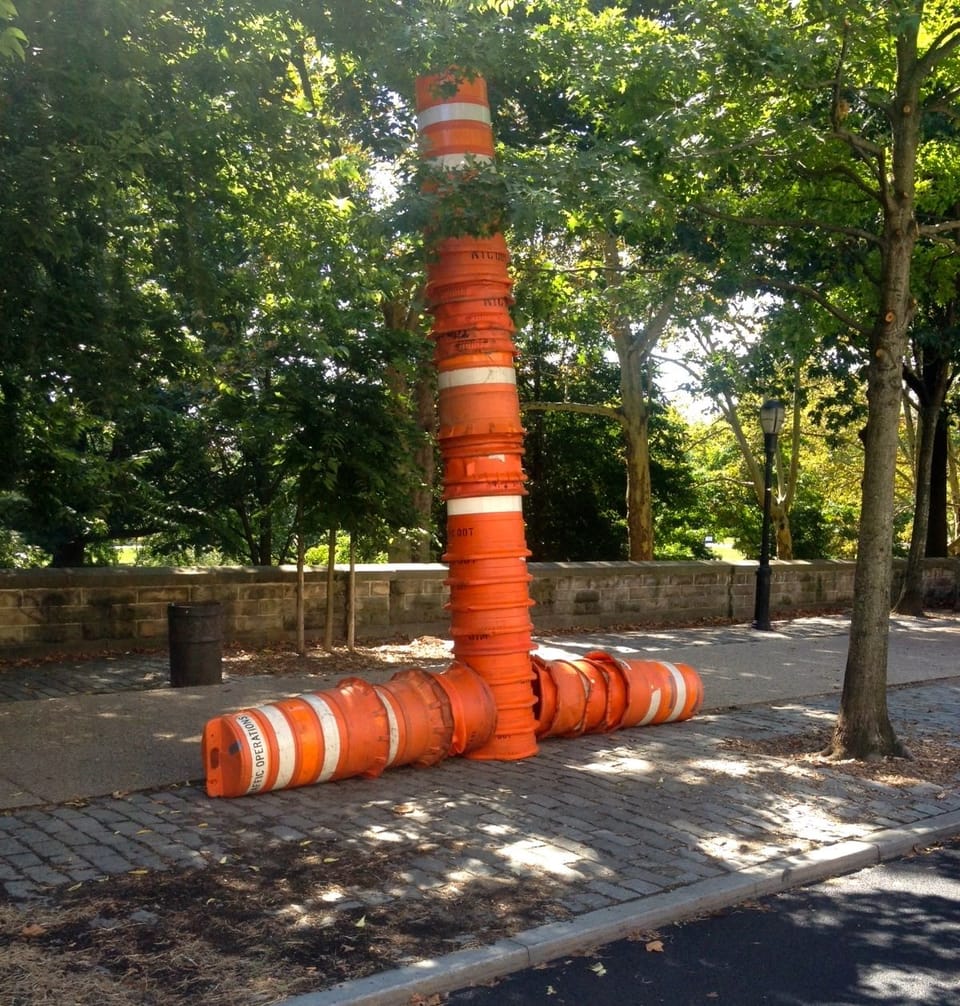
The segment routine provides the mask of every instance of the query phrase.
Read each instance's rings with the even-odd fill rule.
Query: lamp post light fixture
[[[785,406],[780,400],[767,400],[762,405],[760,411],[760,422],[764,437],[764,452],[765,456],[763,512],[760,559],[757,574],[753,628],[757,630],[770,631],[771,627],[769,614],[771,573],[770,564],[770,549],[772,474],[774,457],[777,445],[777,438],[784,425],[785,415]]]

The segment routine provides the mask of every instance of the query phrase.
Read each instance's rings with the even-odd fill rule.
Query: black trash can
[[[168,626],[170,665],[170,682],[173,687],[220,684],[222,680],[222,645],[223,627],[221,602],[216,601],[168,604]]]

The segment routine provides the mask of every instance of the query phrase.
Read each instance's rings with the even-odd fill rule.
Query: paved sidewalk
[[[362,1003],[380,1006],[481,980],[606,939],[903,853],[918,845],[960,833],[960,784],[909,782],[895,786],[836,770],[821,770],[756,753],[755,742],[828,730],[834,719],[846,647],[846,620],[823,617],[776,624],[777,632],[759,635],[746,627],[545,638],[541,644],[575,652],[595,648],[691,663],[705,678],[706,710],[691,721],[576,739],[545,741],[537,758],[498,764],[454,758],[430,769],[394,769],[377,780],[355,780],[234,800],[209,800],[197,780],[199,727],[211,714],[318,686],[300,679],[239,679],[206,689],[141,689],[157,675],[156,658],[127,658],[107,675],[115,690],[101,695],[70,694],[67,669],[46,668],[32,679],[60,697],[16,701],[20,670],[0,673],[0,733],[7,749],[0,777],[0,883],[13,899],[38,898],[51,888],[142,869],[160,870],[216,864],[240,847],[269,853],[272,845],[322,839],[371,856],[385,847],[408,858],[404,884],[388,889],[339,885],[340,907],[440,897],[452,887],[490,878],[539,879],[574,918],[501,942],[289,1001],[304,1006]],[[892,717],[901,736],[960,746],[960,619],[892,622],[890,676],[889,698]],[[338,890],[335,864],[330,866],[329,885]]]

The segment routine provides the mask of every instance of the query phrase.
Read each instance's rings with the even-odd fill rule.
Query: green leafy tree
[[[830,750],[834,755],[864,757],[903,752],[888,716],[885,691],[902,363],[916,306],[911,274],[918,242],[939,242],[957,233],[956,220],[923,221],[918,214],[918,196],[935,177],[924,154],[925,126],[955,91],[960,24],[951,5],[915,2],[859,5],[797,4],[787,12],[764,3],[736,6],[720,2],[691,5],[686,23],[697,38],[711,87],[705,90],[700,109],[727,109],[735,92],[737,114],[700,122],[686,141],[691,163],[716,165],[699,201],[703,211],[783,242],[814,235],[847,254],[854,267],[876,279],[826,296],[805,275],[800,283],[782,271],[765,278],[767,286],[803,290],[859,340],[866,363],[867,414],[856,589],[841,708]]]
[[[0,31],[0,59],[10,59],[17,58],[21,60],[25,58],[25,44],[28,40],[23,31],[14,24],[4,24]],[[0,22],[8,22],[14,20],[17,16],[17,10],[11,0],[0,0]]]

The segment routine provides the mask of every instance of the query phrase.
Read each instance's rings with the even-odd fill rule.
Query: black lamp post
[[[769,614],[771,573],[770,566],[770,518],[773,462],[777,444],[777,437],[783,426],[785,417],[785,408],[782,402],[775,400],[766,400],[760,408],[760,421],[764,436],[764,450],[765,456],[763,514],[760,561],[757,571],[755,610],[753,628],[758,630],[771,631]]]

